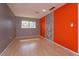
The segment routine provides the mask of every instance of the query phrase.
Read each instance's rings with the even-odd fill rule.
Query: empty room
[[[78,16],[79,14],[79,4],[77,3],[0,3],[0,55],[3,56],[78,56],[79,54],[79,20]]]

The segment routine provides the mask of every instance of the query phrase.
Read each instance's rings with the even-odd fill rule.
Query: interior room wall
[[[53,30],[53,27],[52,29],[53,25],[53,17],[51,12],[50,14],[46,15],[46,24],[45,22],[46,26],[46,37],[48,40],[52,40],[52,38],[53,32],[52,34]]]
[[[2,4],[4,3],[1,4],[0,2],[0,53],[4,50],[13,39],[13,37],[14,39],[16,35],[15,30],[16,32],[15,25],[15,19],[16,19],[14,15],[11,11],[7,5],[8,4]]]
[[[72,50],[73,51],[78,52],[78,4],[74,3],[69,3],[71,4],[67,4],[54,11],[54,42],[55,42],[63,46]]]
[[[26,17],[22,17],[16,16],[16,20],[17,18],[16,23],[16,37],[27,37],[31,36],[29,37],[34,36],[39,36],[39,29],[40,31],[39,23],[39,19]],[[36,28],[23,28],[25,29],[21,28],[21,22],[22,20],[35,21],[36,23]]]
[[[45,37],[45,33],[46,35],[45,31],[46,33],[46,26],[45,22],[46,24],[46,20],[45,16],[41,18],[40,19],[40,36]]]
[[[78,54],[79,52],[79,3],[78,5]]]

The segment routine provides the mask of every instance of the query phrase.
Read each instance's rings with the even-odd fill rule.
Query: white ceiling
[[[48,10],[52,7],[56,7],[55,8],[54,10],[51,10],[53,11],[63,5],[65,4],[61,3],[10,3],[8,4],[7,4],[15,15],[16,16],[26,17],[39,18],[45,15],[46,15],[51,12],[51,11]],[[46,9],[46,12],[43,12],[42,9]],[[36,12],[40,12],[38,14],[34,13]]]

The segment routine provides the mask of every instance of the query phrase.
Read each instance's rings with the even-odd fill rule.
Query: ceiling
[[[16,16],[25,17],[38,18],[39,18],[46,15],[51,12],[52,12],[63,5],[65,4],[62,3],[9,3],[7,4],[12,11],[15,15]],[[51,9],[52,7],[56,7],[51,11],[49,11],[50,7]],[[47,11],[45,12],[41,11],[44,9]]]

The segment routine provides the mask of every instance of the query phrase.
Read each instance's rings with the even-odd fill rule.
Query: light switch
[[[74,24],[72,23],[71,22],[70,27],[74,27]]]

